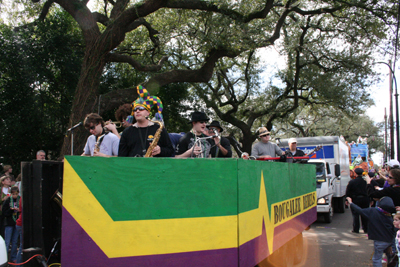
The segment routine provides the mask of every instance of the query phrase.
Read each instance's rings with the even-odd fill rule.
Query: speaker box
[[[21,162],[22,178],[22,190],[23,222],[23,261],[27,260],[34,255],[41,254],[48,259],[48,264],[55,263],[60,263],[61,257],[61,222],[62,206],[61,202],[62,196],[63,162],[53,161],[44,161],[34,160],[31,162]],[[42,266],[37,260],[31,260],[23,266],[29,267]]]

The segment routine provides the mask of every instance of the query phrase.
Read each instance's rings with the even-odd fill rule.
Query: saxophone
[[[97,138],[94,149],[95,151],[100,152],[100,146],[104,137],[106,134],[104,134],[98,137]]]
[[[144,157],[152,157],[152,151],[157,145],[163,128],[163,124],[161,122],[157,121],[153,121],[154,123],[158,123],[159,125],[159,127],[156,132],[154,136],[154,138],[147,151]]]

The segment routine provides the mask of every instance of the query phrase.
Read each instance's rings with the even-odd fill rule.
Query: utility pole
[[[384,161],[383,163],[388,161],[388,152],[387,135],[387,119],[386,108],[384,108],[384,118],[385,132],[385,136],[384,140],[385,148]]]
[[[393,110],[393,102],[392,98],[393,92],[393,79],[392,72],[390,69],[389,78],[390,83],[389,86],[389,100],[390,98],[389,107],[389,117],[390,137],[390,159],[394,159],[394,129]],[[387,65],[391,67],[391,60],[389,60],[389,64]]]

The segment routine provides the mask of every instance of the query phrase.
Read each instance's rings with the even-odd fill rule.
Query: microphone
[[[79,123],[72,127],[67,130],[67,132],[71,131],[78,127],[82,126],[83,124],[84,123],[80,122]]]

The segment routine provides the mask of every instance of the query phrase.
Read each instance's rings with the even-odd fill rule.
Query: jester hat
[[[157,104],[157,112],[155,115],[155,119],[159,121],[163,121],[162,111],[163,109],[163,105],[161,99],[156,96],[151,96],[147,90],[147,89],[140,85],[138,87],[137,85],[137,90],[139,97],[132,104],[132,116],[133,114],[134,107],[141,106],[147,109],[146,110],[150,112],[152,107]]]

